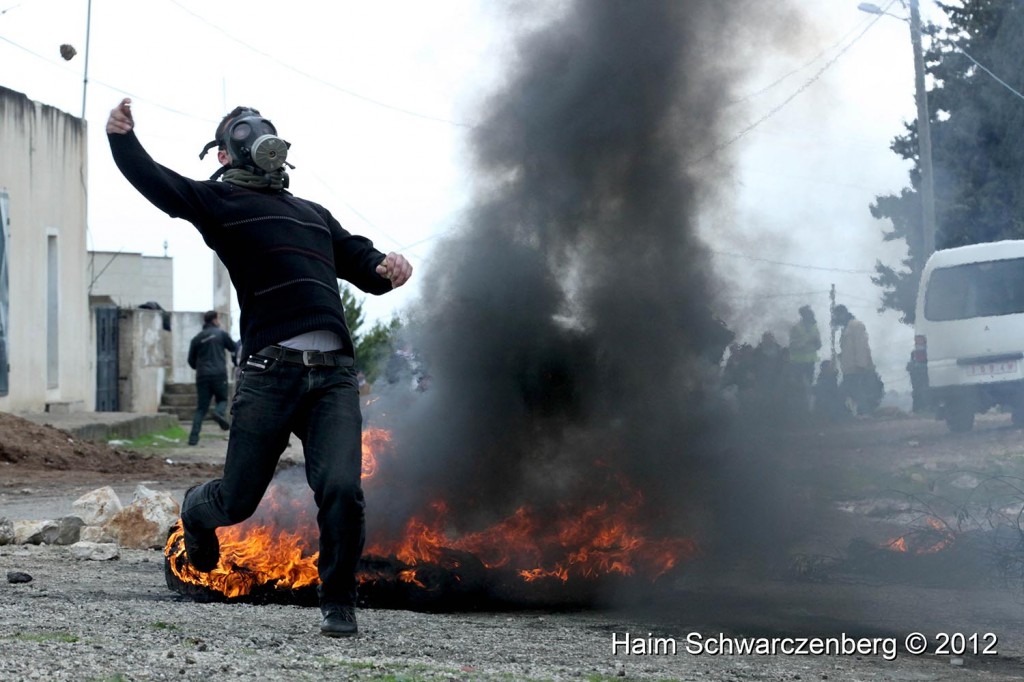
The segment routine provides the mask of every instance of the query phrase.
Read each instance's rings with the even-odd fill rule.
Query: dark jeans
[[[254,514],[271,481],[291,433],[301,438],[304,448],[306,476],[318,508],[320,604],[356,605],[356,569],[365,541],[364,497],[361,487],[362,452],[361,445],[362,422],[356,374],[352,367],[305,366],[266,358],[266,370],[243,366],[232,404],[232,420],[223,477],[196,487],[183,504],[182,518],[190,527],[211,528],[239,523]]]
[[[227,406],[228,391],[227,376],[223,376],[201,377],[196,378],[197,400],[197,406],[193,416],[192,428],[189,438],[189,443],[198,443],[202,423],[206,416],[211,400],[215,398],[214,411],[224,419]]]
[[[858,371],[845,374],[843,378],[842,389],[845,397],[851,399],[854,403],[856,407],[856,414],[861,415],[871,413],[871,398],[870,393],[872,386],[873,372],[865,371]]]

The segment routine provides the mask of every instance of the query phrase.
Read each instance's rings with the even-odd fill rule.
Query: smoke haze
[[[503,85],[486,101],[471,143],[478,192],[459,232],[437,248],[421,272],[424,293],[408,324],[409,341],[430,369],[429,390],[399,404],[390,396],[366,415],[393,430],[399,456],[383,473],[390,494],[370,501],[370,529],[399,523],[438,498],[446,500],[458,533],[505,517],[523,504],[541,510],[628,497],[635,488],[642,493],[648,515],[665,535],[728,523],[724,508],[749,492],[722,458],[729,450],[721,406],[706,388],[730,336],[717,318],[728,283],[717,280],[696,229],[697,216],[728,169],[713,145],[727,136],[722,113],[738,74],[736,63],[784,18],[759,15],[763,2],[579,0],[546,25],[523,32]]]

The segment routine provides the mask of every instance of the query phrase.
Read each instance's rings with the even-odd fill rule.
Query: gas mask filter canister
[[[270,121],[257,116],[248,115],[231,123],[224,141],[227,149],[233,160],[242,165],[250,164],[265,172],[272,172],[281,168],[286,162],[289,144],[276,135],[276,130]]]
[[[286,160],[290,143],[278,137],[276,129],[270,121],[262,117],[256,109],[242,108],[234,117],[229,120],[223,130],[218,129],[217,139],[207,144],[200,155],[202,159],[210,149],[222,145],[231,156],[231,168],[245,168],[258,173],[271,173],[280,169],[285,165],[292,167]]]

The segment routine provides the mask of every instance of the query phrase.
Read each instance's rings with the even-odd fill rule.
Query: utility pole
[[[921,185],[919,193],[922,205],[922,236],[923,252],[921,260],[921,268],[935,250],[936,224],[931,140],[930,131],[930,119],[925,82],[925,69],[922,45],[919,0],[909,0],[911,37],[914,55],[916,100],[917,108],[917,127],[921,173]]]
[[[830,315],[829,320],[831,343],[831,360],[834,368],[837,358],[835,338],[836,334],[836,328],[833,321],[834,319],[834,312],[836,305],[836,287],[834,283],[831,285],[830,296],[830,302],[829,311]]]
[[[82,102],[82,114],[81,118],[85,121],[86,115],[86,98],[88,77],[89,55],[91,24],[91,0],[87,4],[87,16],[86,37],[84,61],[83,87]]]

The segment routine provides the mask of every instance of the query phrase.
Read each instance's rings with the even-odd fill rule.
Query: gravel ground
[[[4,583],[0,592],[0,680],[349,680],[581,680],[642,679],[675,680],[971,680],[1021,679],[1020,596],[997,592],[953,593],[940,590],[890,589],[860,585],[811,586],[766,583],[681,592],[655,607],[603,611],[428,614],[396,610],[360,609],[360,636],[343,641],[319,636],[317,608],[193,603],[168,591],[159,551],[123,550],[117,561],[76,560],[67,547],[0,546],[0,576],[15,571],[32,575],[31,583]],[[686,651],[686,637],[695,632],[703,637],[734,636],[890,636],[909,629],[949,628],[1015,629],[1015,635],[1000,634],[999,656],[968,657],[963,666],[954,666],[949,656],[911,656],[901,650],[894,661],[881,654],[857,656],[694,655]],[[675,639],[677,654],[613,655],[612,640],[627,637]]]
[[[360,609],[360,636],[343,641],[320,637],[318,609],[295,606],[195,603],[167,589],[161,552],[122,549],[116,561],[77,560],[68,547],[0,546],[0,578],[19,572],[32,576],[31,582],[0,581],[0,681],[11,680],[590,680],[638,679],[735,681],[750,680],[1024,680],[1024,593],[1019,586],[909,584],[876,576],[831,574],[810,579],[758,571],[753,576],[708,574],[697,566],[657,599],[618,608],[560,611],[425,613],[400,610]],[[965,459],[1024,458],[1024,435],[993,418],[970,435],[950,437],[936,423],[921,421],[854,424],[858,437],[827,448],[838,460],[915,463],[967,465]],[[68,512],[78,494],[111,483],[125,497],[140,481],[178,496],[196,473],[183,467],[182,474],[159,480],[110,473],[27,471],[9,466],[0,487],[0,515],[12,518],[54,518]],[[719,637],[820,637],[877,638],[902,643],[894,659],[883,652],[859,655],[697,655],[688,651],[688,638],[715,639]],[[963,633],[995,634],[997,655],[964,657],[962,661],[934,652],[937,633]],[[160,457],[185,462],[214,464],[223,456],[223,438],[212,432],[200,448],[161,451]],[[873,529],[847,513],[842,522],[828,521],[830,543]],[[654,652],[636,655],[613,651],[614,640],[657,638]],[[931,652],[913,657],[902,644],[910,632],[927,633]],[[676,654],[664,653],[670,641],[676,644]],[[808,458],[807,467],[820,467],[820,462]]]

